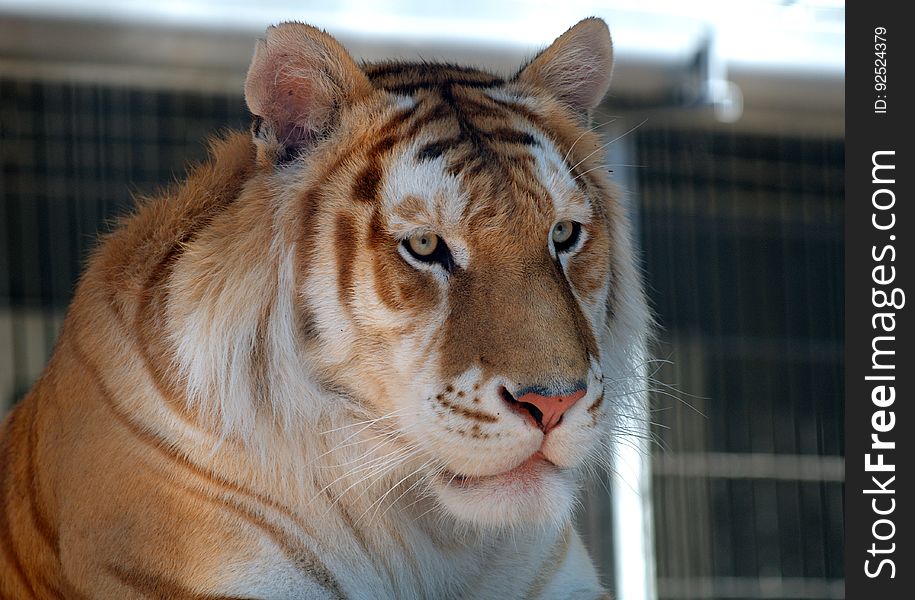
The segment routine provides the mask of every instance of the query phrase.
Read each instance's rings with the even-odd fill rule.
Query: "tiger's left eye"
[[[416,255],[423,257],[428,257],[434,253],[438,245],[439,239],[437,235],[432,233],[422,233],[411,236],[408,240],[410,248]]]
[[[580,224],[572,221],[560,221],[553,225],[551,233],[551,239],[557,253],[561,253],[567,251],[574,246],[578,239],[580,234]]]

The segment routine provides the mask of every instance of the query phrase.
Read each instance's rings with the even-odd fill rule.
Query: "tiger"
[[[0,595],[4,598],[335,599],[610,598],[572,520],[587,474],[604,467],[622,415],[642,401],[649,316],[624,205],[603,163],[601,142],[590,120],[608,89],[614,58],[605,21],[590,17],[573,26],[509,77],[446,62],[356,62],[335,37],[297,21],[270,27],[256,45],[243,88],[252,127],[213,138],[208,159],[189,169],[186,180],[143,200],[101,239],[79,281],[46,370],[3,422],[0,437]]]

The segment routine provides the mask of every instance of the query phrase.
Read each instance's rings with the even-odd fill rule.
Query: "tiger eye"
[[[559,221],[554,225],[551,233],[551,237],[554,244],[560,245],[568,241],[572,236],[574,232],[574,224],[570,221]]]
[[[432,233],[422,233],[411,236],[408,241],[411,250],[419,256],[429,256],[433,254],[438,246],[439,239],[437,235]]]

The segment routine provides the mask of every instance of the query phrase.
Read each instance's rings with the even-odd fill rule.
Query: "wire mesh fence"
[[[843,598],[844,388],[843,376],[844,154],[842,140],[675,131],[661,128],[640,130],[637,138],[641,237],[648,287],[661,327],[658,357],[671,359],[661,365],[657,377],[678,389],[654,396],[655,431],[663,447],[654,454],[654,498],[659,594],[661,598]]]

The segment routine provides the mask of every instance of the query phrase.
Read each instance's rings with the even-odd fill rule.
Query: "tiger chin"
[[[612,44],[604,21],[591,18],[576,24],[509,78],[452,64],[391,62],[358,65],[333,37],[308,25],[284,22],[258,41],[243,92],[253,118],[250,132],[229,133],[212,144],[211,157],[176,188],[146,200],[100,243],[82,276],[46,372],[2,424],[0,452],[0,598],[599,598],[606,594],[571,521],[578,485],[604,462],[621,414],[642,400],[647,315],[623,209],[601,166],[602,144],[589,126],[590,114],[609,88]]]

